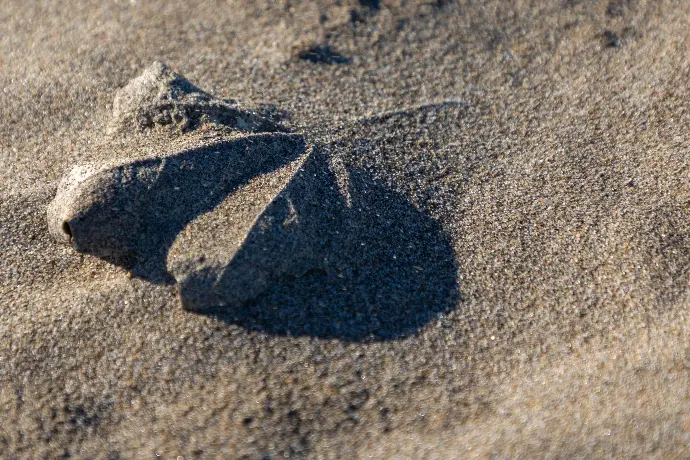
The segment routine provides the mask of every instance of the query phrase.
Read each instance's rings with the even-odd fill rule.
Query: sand
[[[5,2],[0,10],[0,458],[466,458],[466,457],[686,457],[690,455],[690,4],[686,1]],[[123,107],[115,95],[156,61],[164,62],[214,99],[236,103],[317,153],[342,198],[332,215],[348,217],[317,227],[328,241],[347,242],[334,263],[271,280],[266,289],[232,308],[192,311],[184,307],[184,293],[174,278],[147,276],[146,265],[115,262],[75,251],[48,231],[47,210],[61,181],[78,164],[116,164],[207,147],[218,134],[193,117],[190,125],[114,124]],[[173,258],[225,255],[251,228],[236,223],[249,222],[286,186],[293,174],[290,161],[274,171],[253,177],[210,209],[198,208],[164,247],[169,255],[156,260],[176,274]],[[351,224],[351,239],[329,239]],[[221,136],[266,136],[260,133],[226,133]]]

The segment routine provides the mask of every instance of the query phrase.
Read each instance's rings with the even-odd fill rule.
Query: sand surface
[[[44,1],[3,0],[0,15],[0,458],[334,458],[641,457],[688,458],[690,451],[690,2],[682,0],[381,1]],[[354,219],[364,250],[350,253],[337,269],[287,276],[241,308],[197,312],[183,309],[177,284],[148,278],[130,267],[80,253],[49,235],[46,212],[61,179],[73,167],[157,154],[183,144],[204,145],[203,134],[158,128],[112,132],[115,93],[156,61],[163,61],[213,97],[236,101],[270,117],[322,155],[342,189],[358,191],[344,201],[370,218]],[[171,254],[223,251],[241,238],[223,227],[253,219],[258,196],[265,202],[285,184],[287,169],[250,180],[241,191],[189,222],[171,247]],[[340,225],[318,226],[328,233]]]

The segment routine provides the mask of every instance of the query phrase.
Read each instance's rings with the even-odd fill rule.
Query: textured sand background
[[[690,2],[633,0],[435,1],[234,1],[218,2],[90,1],[32,2],[3,0],[0,17],[0,458],[177,458],[274,458],[592,456],[688,457],[690,453]],[[145,146],[166,144],[165,136],[116,143],[105,134],[115,92],[155,60],[163,61],[215,96],[272,107],[291,131],[304,133],[308,143],[328,143],[341,130],[352,130],[342,148],[332,145],[329,154],[366,171],[438,223],[451,243],[460,293],[451,309],[401,339],[369,341],[330,329],[330,316],[308,318],[328,333],[314,333],[285,313],[285,293],[272,291],[257,304],[264,313],[226,318],[189,313],[181,309],[174,285],[154,285],[104,261],[79,254],[49,238],[45,214],[61,176],[74,164],[108,159]],[[300,295],[309,297],[309,280],[294,279]],[[373,115],[370,123],[348,126]]]

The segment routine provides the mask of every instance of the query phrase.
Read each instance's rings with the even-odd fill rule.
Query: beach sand
[[[34,2],[4,0],[0,18],[0,458],[288,458],[689,457],[690,446],[690,3],[682,0],[381,1],[84,1]],[[336,184],[355,191],[334,209],[363,209],[361,217],[317,225],[328,236],[350,224],[352,246],[337,267],[284,276],[242,306],[204,311],[185,310],[178,283],[145,276],[128,266],[78,252],[50,235],[46,215],[62,177],[76,165],[109,163],[172,151],[182,145],[205,146],[203,132],[165,127],[113,130],[113,102],[118,90],[159,60],[214,97],[236,101],[274,120],[329,164]],[[292,170],[282,169],[248,182],[239,194],[197,212],[170,248],[170,255],[228,250],[226,227],[254,217],[257,197],[266,202],[283,188]],[[276,264],[290,257],[276,251]]]

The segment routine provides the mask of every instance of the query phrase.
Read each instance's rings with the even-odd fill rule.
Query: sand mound
[[[136,130],[141,131],[156,126],[166,126],[182,131],[192,130],[203,124],[210,124],[229,127],[235,130],[250,132],[265,132],[278,130],[277,126],[248,109],[243,108],[233,101],[220,100],[201,90],[184,77],[174,72],[163,63],[156,61],[139,76],[133,79],[116,94],[113,105],[113,113],[110,131]]]

